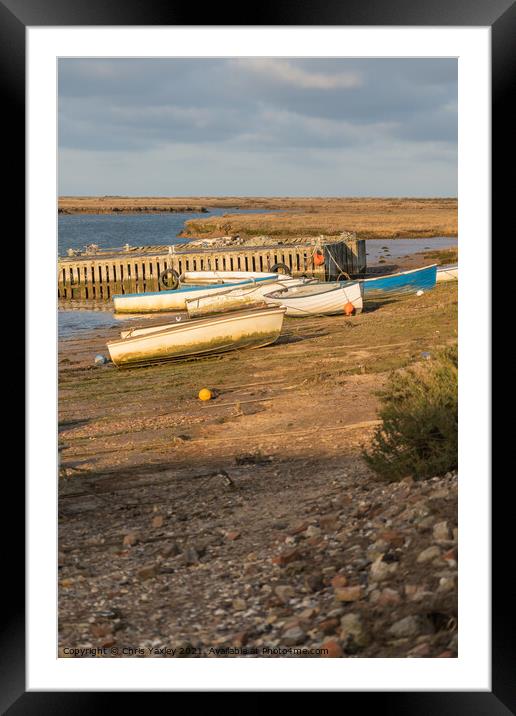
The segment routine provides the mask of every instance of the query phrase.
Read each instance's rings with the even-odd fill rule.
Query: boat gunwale
[[[360,279],[361,284],[362,283],[383,280],[391,278],[396,277],[407,275],[412,273],[421,272],[433,268],[438,268],[438,264],[432,264],[427,266],[417,268],[404,271],[375,277]]]
[[[161,326],[157,326],[155,331],[149,330],[145,333],[140,335],[129,335],[124,338],[115,339],[106,342],[106,345],[111,345],[126,344],[131,341],[136,341],[158,336],[167,333],[184,330],[193,330],[204,325],[247,318],[256,317],[260,314],[267,315],[271,315],[276,312],[286,312],[286,308],[282,306],[265,306],[267,307],[230,312],[218,316],[193,318],[185,321],[179,321],[174,324],[166,324],[166,327]],[[142,327],[136,327],[135,330]],[[154,327],[147,327],[151,329]]]
[[[218,297],[233,294],[237,297],[247,296],[247,293],[252,293],[252,291],[259,287],[251,285],[242,286],[240,283],[238,286],[228,287],[226,291],[221,291],[216,294],[212,294],[193,297],[185,300],[186,305],[191,304],[195,302],[199,303],[201,301],[208,301],[216,296]],[[279,280],[275,280],[271,283],[282,283],[287,279],[280,279]],[[287,280],[296,282],[300,280],[289,276]],[[289,288],[294,288],[295,286],[288,287],[288,286],[283,289],[277,289],[280,290],[289,290]],[[245,293],[236,293],[238,292],[247,292]]]
[[[358,280],[351,280],[353,281],[335,282],[320,282],[326,286],[331,283],[332,285],[327,288],[316,293],[312,293],[306,296],[299,295],[274,295],[286,293],[290,290],[297,287],[286,288],[269,293],[264,295],[264,298],[267,298],[275,300],[299,300],[312,298],[339,290],[343,290],[354,287],[356,284],[360,287],[362,282]],[[314,287],[313,283],[310,287]]]

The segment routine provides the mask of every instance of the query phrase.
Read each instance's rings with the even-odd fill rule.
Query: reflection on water
[[[141,214],[58,214],[58,254],[63,257],[69,248],[81,249],[90,244],[96,244],[102,249],[110,249],[121,248],[127,243],[131,246],[173,245],[187,241],[187,239],[179,239],[178,234],[182,232],[186,220],[231,214],[246,213],[250,214],[264,212],[260,209],[210,208],[207,213],[181,212]],[[269,210],[265,213],[279,213],[279,210]]]
[[[58,314],[58,338],[78,337],[81,333],[93,330],[118,326],[121,330],[128,327],[149,323],[149,325],[176,322],[181,322],[188,319],[186,312],[180,313],[165,312],[157,314],[114,314],[111,304],[95,309],[59,309]]]
[[[69,337],[78,333],[98,328],[105,328],[118,324],[112,312],[97,310],[58,310],[58,338],[64,338]]]

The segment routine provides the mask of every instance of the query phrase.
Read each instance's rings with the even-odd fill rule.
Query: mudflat
[[[380,482],[360,457],[378,423],[378,392],[391,370],[413,365],[457,338],[457,284],[440,284],[423,295],[383,304],[356,317],[286,319],[281,338],[272,346],[215,357],[120,371],[111,365],[93,366],[93,359],[120,330],[116,326],[59,342],[59,436],[60,450],[59,509],[59,655],[86,656],[94,648],[100,656],[183,657],[257,656],[332,657],[455,657],[457,653],[456,474],[423,481]],[[203,386],[217,390],[218,397],[203,404],[196,395]]]

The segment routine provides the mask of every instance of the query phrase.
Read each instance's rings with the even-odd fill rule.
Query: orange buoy
[[[325,263],[324,255],[323,251],[319,249],[314,252],[313,259],[314,265],[319,266],[320,266]]]
[[[355,308],[352,302],[347,302],[344,307],[344,313],[347,317],[351,315],[355,312]]]
[[[202,388],[199,392],[198,396],[200,400],[205,401],[212,399],[213,395],[212,391],[206,388]]]

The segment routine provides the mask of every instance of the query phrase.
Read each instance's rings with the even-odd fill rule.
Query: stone
[[[161,555],[166,558],[171,557],[177,556],[181,551],[178,546],[175,542],[173,542],[164,546],[161,550]]]
[[[127,534],[126,534],[123,539],[123,545],[126,546],[132,546],[137,543],[138,539],[138,537],[136,533],[132,532]]]
[[[240,537],[241,533],[240,532],[236,530],[231,530],[233,531],[228,531],[226,534],[226,538],[232,541],[236,540]]]
[[[319,521],[320,526],[325,530],[331,532],[335,531],[339,525],[338,514],[332,514],[321,517]]]
[[[450,539],[450,532],[447,521],[441,521],[443,522],[436,523],[433,528],[433,536],[435,541],[439,542],[446,541]]]
[[[363,594],[363,588],[359,585],[354,586],[339,588],[335,590],[335,597],[338,601],[347,602],[351,602],[356,601],[362,598]]]
[[[348,581],[347,577],[343,574],[336,574],[331,581],[331,585],[336,589],[337,588],[342,588],[347,586],[348,582]]]
[[[199,559],[199,554],[196,548],[192,546],[186,547],[183,551],[183,558],[186,565],[192,565],[198,563]]]
[[[98,638],[104,637],[111,636],[113,628],[111,624],[107,623],[103,623],[97,624],[95,623],[90,625],[90,631],[93,637]]]
[[[144,581],[148,579],[152,578],[156,576],[156,565],[148,565],[138,570],[137,575],[140,580]]]
[[[420,553],[417,558],[417,563],[424,563],[432,560],[439,557],[441,553],[440,548],[434,545],[427,548]]]
[[[300,522],[302,523],[298,523],[294,526],[288,530],[289,534],[294,536],[300,534],[305,531],[308,527],[309,526],[307,522]]]
[[[405,540],[405,536],[400,532],[396,530],[384,530],[378,534],[379,539],[386,542],[394,547],[403,547]]]
[[[377,603],[382,606],[391,606],[398,605],[401,601],[401,597],[399,593],[395,590],[387,588],[384,588],[380,593],[377,600]]]
[[[456,585],[455,578],[451,577],[441,577],[439,581],[438,592],[444,592],[453,591]]]
[[[235,598],[232,603],[232,606],[235,611],[243,611],[246,609],[247,605],[246,601],[240,598]]]
[[[447,563],[448,567],[452,568],[457,566],[457,552],[454,547],[446,552],[442,555],[442,559]]]
[[[336,567],[334,566],[327,566],[322,569],[323,574],[326,575],[335,574],[336,570]]]
[[[383,555],[387,550],[389,546],[387,542],[381,539],[368,546],[367,550],[367,554],[369,558],[373,561],[377,559]]]
[[[372,564],[370,570],[370,576],[372,580],[378,582],[383,581],[387,579],[398,570],[398,562],[394,562],[389,564],[383,561],[383,557],[379,556]]]
[[[301,554],[299,550],[295,549],[287,550],[272,558],[272,563],[280,566],[284,566],[301,558]]]
[[[312,620],[317,614],[319,609],[311,607],[309,607],[300,612],[299,617],[301,620],[306,621]]]
[[[103,648],[109,648],[115,645],[116,641],[115,636],[111,634],[106,636],[102,641],[101,639],[100,646]]]
[[[427,642],[423,642],[408,652],[407,656],[413,658],[424,658],[430,656],[430,646]]]
[[[336,606],[336,607],[332,609],[326,613],[327,618],[339,617],[340,618],[344,612],[344,608],[340,606]]]
[[[432,596],[432,593],[426,590],[424,586],[408,584],[409,585],[405,585],[405,594],[407,598],[410,601],[416,602],[421,601],[426,598]]]
[[[306,576],[304,580],[304,585],[306,590],[310,592],[317,592],[321,590],[324,586],[323,574],[317,572]]]
[[[302,644],[306,639],[306,634],[299,626],[295,626],[286,630],[282,635],[282,643],[287,646],[293,646]]]
[[[279,585],[275,587],[275,593],[280,599],[284,603],[288,603],[291,598],[294,597],[295,591],[291,586],[287,585]]]
[[[248,632],[242,631],[233,635],[230,641],[232,646],[239,648],[245,646],[247,642],[249,637]]]
[[[426,530],[432,528],[433,524],[434,524],[435,518],[434,516],[427,516],[419,521],[417,525],[417,527],[421,530]]]
[[[339,625],[339,618],[327,618],[317,624],[318,628],[326,635],[334,633]]]
[[[164,522],[164,517],[161,515],[157,515],[153,517],[152,522],[152,527],[155,528],[160,528],[163,526]]]
[[[388,630],[389,634],[396,638],[411,637],[418,635],[421,630],[421,620],[417,616],[409,615],[395,622]]]
[[[321,530],[320,528],[313,525],[309,525],[305,531],[305,533],[306,537],[310,538],[319,537],[321,534]]]
[[[344,653],[340,644],[337,640],[333,639],[324,641],[321,645],[322,650],[320,656],[322,658],[336,658],[343,657]]]
[[[358,647],[363,647],[367,645],[369,640],[360,615],[353,613],[348,613],[341,618],[340,623],[341,630],[340,635],[341,640],[345,642],[346,646],[353,644]]]

